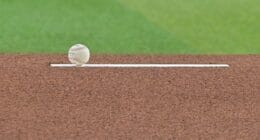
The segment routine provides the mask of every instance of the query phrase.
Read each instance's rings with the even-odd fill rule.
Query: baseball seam
[[[77,46],[77,48],[72,48],[71,51],[78,51],[86,48],[87,47],[81,46]]]
[[[74,55],[76,54],[70,53],[70,56],[72,60],[76,63],[83,63],[85,62],[81,61],[82,60],[78,58]]]

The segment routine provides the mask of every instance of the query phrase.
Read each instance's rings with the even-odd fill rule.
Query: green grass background
[[[36,0],[0,0],[0,53],[66,53],[69,47],[74,44],[79,43],[87,44],[93,53],[114,54],[215,54],[260,54],[260,0]]]

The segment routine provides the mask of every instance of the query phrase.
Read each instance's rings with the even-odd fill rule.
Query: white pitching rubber
[[[92,68],[226,68],[230,66],[227,64],[85,64],[81,66],[77,66],[76,64],[52,64],[49,66],[59,68],[81,67]]]

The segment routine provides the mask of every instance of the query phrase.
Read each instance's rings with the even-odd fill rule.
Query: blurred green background
[[[0,53],[66,53],[69,47],[74,44],[80,43],[87,44],[92,52],[106,54],[210,54],[260,54],[260,0],[0,0]]]

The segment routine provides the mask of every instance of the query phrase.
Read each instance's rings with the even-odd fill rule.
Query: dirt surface
[[[171,140],[222,139],[233,140],[231,139],[260,140],[260,113],[259,109],[260,97],[260,55],[244,56],[95,56],[91,58],[91,63],[225,63],[230,64],[231,68],[65,68],[50,68],[49,63],[69,63],[65,55],[56,56],[44,55],[0,55],[0,140],[72,140],[101,139],[114,140],[118,139],[127,140]]]

